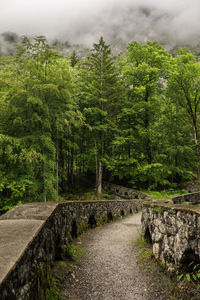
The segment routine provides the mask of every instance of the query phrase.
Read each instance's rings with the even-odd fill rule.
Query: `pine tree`
[[[106,44],[102,37],[101,37],[98,44],[94,44],[92,50],[87,58],[83,68],[82,80],[83,84],[82,89],[82,97],[80,105],[82,106],[84,114],[90,129],[90,140],[91,146],[90,151],[93,157],[95,156],[96,172],[96,182],[97,194],[101,194],[102,190],[102,185],[103,167],[106,167],[106,158],[108,154],[111,141],[116,127],[115,123],[115,119],[117,108],[117,102],[120,96],[120,89],[118,75],[113,56],[111,54],[110,46]]]

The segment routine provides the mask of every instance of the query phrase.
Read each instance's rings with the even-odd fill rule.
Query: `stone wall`
[[[186,263],[193,261],[200,262],[200,207],[175,205],[163,204],[158,205],[154,204],[149,204],[145,203],[143,208],[142,219],[142,223],[144,235],[152,244],[154,256],[160,260],[163,264],[167,266],[169,271],[175,271],[182,267]]]
[[[37,292],[42,284],[41,281],[41,266],[45,263],[50,264],[55,260],[62,259],[66,252],[66,245],[88,228],[91,228],[121,216],[140,211],[142,206],[141,200],[129,200],[119,201],[83,202],[65,202],[59,203],[53,202],[37,203],[22,205],[15,208],[8,212],[0,218],[0,300],[29,300],[27,299],[39,300]]]
[[[200,192],[196,192],[194,193],[190,193],[175,197],[172,198],[172,201],[176,204],[180,204],[186,202],[188,202],[192,204],[199,204],[200,202]]]
[[[148,195],[142,192],[132,189],[117,185],[108,182],[104,182],[103,185],[106,190],[111,193],[120,197],[120,198],[129,199],[144,199],[146,200],[151,199],[151,196]]]
[[[200,190],[200,182],[196,181],[190,181],[183,183],[181,186],[181,188],[186,190],[188,193],[192,193],[199,192]]]

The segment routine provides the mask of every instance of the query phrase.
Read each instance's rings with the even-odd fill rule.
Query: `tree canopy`
[[[64,57],[50,47],[44,37],[38,37],[33,40],[26,38],[19,44],[15,56],[0,57],[0,209],[7,209],[22,202],[57,200],[62,195],[76,187],[84,178],[94,184],[99,195],[102,191],[102,180],[108,180],[140,189],[156,189],[175,188],[187,180],[200,180],[199,118],[200,86],[200,64],[196,56],[184,48],[172,54],[158,43],[149,41],[145,45],[134,41],[128,44],[126,53],[114,57],[111,47],[101,38],[88,53],[86,58],[80,59],[75,51],[68,57]]]

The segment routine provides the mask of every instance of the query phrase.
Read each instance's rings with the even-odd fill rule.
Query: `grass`
[[[107,192],[107,191],[103,189],[102,195],[98,196],[97,197],[96,192],[95,188],[83,188],[81,189],[75,190],[74,192],[68,193],[61,196],[60,195],[60,200],[67,200],[65,199],[72,201],[86,201],[93,200],[97,201],[106,200],[112,200],[113,196],[108,193]],[[148,190],[144,190],[143,192],[152,196],[154,200],[163,201],[169,198],[181,195],[187,193],[187,191],[185,190],[181,190],[170,189],[161,191]]]
[[[163,201],[169,198],[179,196],[188,192],[185,190],[175,190],[169,189],[171,190],[155,191],[146,191],[144,192],[152,196],[153,198],[154,199],[159,201]]]
[[[146,266],[148,265],[146,263],[152,260],[154,256],[153,257],[152,245],[144,239],[144,238],[140,232],[138,239],[136,243],[136,245],[139,249],[139,252],[138,261],[141,267]]]
[[[82,190],[84,191],[78,190],[80,191],[74,191],[73,193],[69,193],[65,195],[62,195],[62,199],[73,201],[88,201],[93,200],[97,201],[106,200],[111,200],[112,198],[113,197],[104,190],[103,191],[101,195],[99,196],[96,195],[96,190],[94,189],[90,189],[86,191]]]

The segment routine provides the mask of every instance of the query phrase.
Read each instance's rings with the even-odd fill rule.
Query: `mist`
[[[1,0],[0,7],[0,32],[15,32],[20,35],[45,35],[49,40],[58,39],[72,43],[81,44],[88,46],[95,42],[102,36],[109,42],[113,44],[125,44],[132,40],[136,40],[140,42],[145,42],[148,40],[157,40],[170,48],[176,45],[190,45],[194,46],[200,44],[200,24],[199,20],[200,4],[199,0],[130,0],[46,0]],[[0,42],[2,41],[2,36]]]

